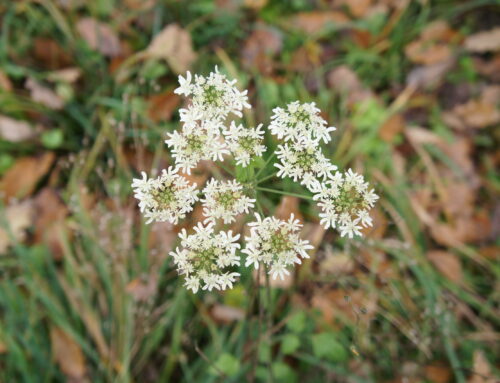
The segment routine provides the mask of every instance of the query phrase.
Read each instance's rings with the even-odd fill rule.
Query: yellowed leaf
[[[181,74],[189,70],[196,57],[192,44],[191,36],[188,31],[182,29],[178,24],[169,24],[159,33],[155,37],[148,47],[146,53],[150,58],[165,59],[171,67],[174,72]]]
[[[465,49],[471,52],[476,52],[481,53],[485,52],[500,51],[500,27],[497,27],[492,30],[481,32],[468,36],[465,41],[464,44]]]
[[[77,342],[65,331],[58,327],[51,327],[50,332],[50,336],[52,348],[52,352],[57,363],[65,375],[71,378],[80,379],[84,377],[86,373],[85,359],[82,351]]]
[[[40,157],[20,157],[14,164],[4,175],[0,182],[0,194],[3,194],[3,199],[8,200],[13,197],[22,198],[32,193],[38,182],[49,170],[55,158],[54,152],[47,152]]]
[[[120,42],[118,37],[111,27],[90,17],[86,17],[79,20],[76,25],[76,29],[82,37],[92,49],[96,50],[106,56],[111,57],[119,56],[122,52]]]
[[[462,280],[462,266],[460,261],[457,256],[451,253],[444,251],[435,250],[427,253],[427,257],[431,262],[435,266],[439,272],[452,281],[459,284]]]

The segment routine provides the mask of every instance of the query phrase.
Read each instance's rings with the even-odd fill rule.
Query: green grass
[[[465,382],[472,372],[474,351],[482,349],[492,365],[498,356],[497,343],[474,336],[482,332],[498,335],[498,263],[479,256],[475,244],[445,249],[461,259],[464,276],[460,284],[451,281],[438,272],[425,255],[431,249],[439,248],[412,209],[409,195],[421,186],[415,176],[429,171],[420,153],[407,150],[407,172],[396,172],[391,154],[406,139],[401,133],[390,143],[379,138],[380,125],[392,114],[393,87],[403,85],[411,66],[403,50],[432,19],[448,18],[451,22],[461,14],[495,2],[448,2],[450,6],[411,3],[387,37],[390,47],[381,53],[374,48],[362,49],[346,37],[340,40],[338,28],[328,28],[317,37],[291,31],[285,33],[283,53],[277,59],[283,81],[242,69],[238,54],[257,18],[279,28],[295,13],[315,9],[310,1],[271,2],[259,11],[216,12],[214,2],[157,1],[152,11],[127,9],[117,1],[97,0],[75,10],[63,10],[50,0],[36,2],[22,1],[1,5],[0,68],[20,91],[0,93],[1,114],[21,119],[42,121],[47,127],[43,136],[23,143],[0,142],[0,175],[19,157],[49,150],[56,152],[59,163],[65,163],[54,182],[45,177],[39,182],[37,191],[49,185],[57,190],[70,211],[61,239],[61,255],[56,259],[48,243],[16,243],[6,255],[0,257],[0,345],[0,382],[56,382],[68,380],[68,374],[55,360],[51,332],[58,327],[74,340],[84,355],[85,377],[91,382],[243,382],[254,376],[255,381],[294,382],[324,382],[328,381],[379,382],[401,377],[403,366],[417,365],[420,381],[426,381],[422,368],[437,361],[449,367],[456,382]],[[264,288],[254,289],[250,271],[241,267],[241,286],[229,292],[192,294],[185,290],[168,255],[174,233],[164,225],[155,232],[140,219],[130,189],[131,178],[150,160],[154,169],[165,165],[170,160],[163,136],[179,126],[176,113],[171,121],[153,122],[147,112],[148,95],[174,88],[177,77],[163,60],[132,63],[127,81],[119,82],[109,69],[109,59],[89,48],[76,33],[74,23],[83,15],[95,16],[120,31],[134,52],[145,48],[164,25],[174,22],[189,28],[198,57],[193,72],[207,73],[217,64],[224,71],[239,78],[240,87],[249,87],[255,109],[244,117],[248,123],[268,121],[272,108],[292,100],[315,101],[337,128],[334,141],[323,149],[340,168],[362,164],[366,178],[376,185],[380,210],[388,225],[385,236],[346,242],[330,230],[323,239],[318,257],[324,256],[326,247],[350,257],[358,272],[317,274],[318,259],[306,262],[300,269],[295,283],[288,289],[273,289],[268,297]],[[52,69],[32,55],[35,40],[42,37],[56,41],[82,73],[75,87],[58,84],[68,99],[63,110],[54,111],[32,101],[23,89],[27,77],[46,82]],[[365,104],[357,110],[348,110],[345,96],[326,86],[323,75],[342,63],[353,69],[365,86],[377,92],[382,102]],[[340,52],[306,75],[319,81],[317,89],[309,89],[304,75],[289,70],[285,63],[304,42],[334,46]],[[262,179],[258,205],[271,214],[282,199],[279,193],[263,193],[271,187],[290,195],[306,196],[308,192],[289,180],[270,179],[268,168],[257,177]],[[313,296],[326,296],[331,290],[346,292],[344,310],[334,309],[335,325],[311,303]],[[214,319],[210,308],[219,303],[245,310],[245,320],[222,324]],[[433,162],[454,170],[460,180],[468,178],[440,148],[431,145],[421,148]],[[463,56],[449,81],[478,81],[469,57]],[[490,159],[485,155],[476,161],[485,165],[484,182],[495,186],[482,191],[488,201],[500,183]],[[387,21],[373,18],[357,22],[357,27],[377,34]],[[431,115],[438,133],[453,139],[454,133],[443,124],[439,125],[441,109],[437,105]],[[392,275],[384,278],[375,263],[366,263],[382,255],[387,259]],[[307,221],[314,221],[314,205],[306,198],[299,208]],[[138,283],[146,289],[145,297],[137,300],[130,291]],[[260,313],[257,303],[271,301],[272,313]],[[126,28],[127,20],[142,16],[148,21]],[[498,142],[489,130],[483,134],[483,142]],[[89,205],[82,192],[84,186],[96,200]],[[375,313],[364,313],[371,300],[377,300]],[[272,149],[277,144],[269,135],[267,144]],[[208,173],[225,172],[215,167]],[[495,145],[485,145],[490,154]]]

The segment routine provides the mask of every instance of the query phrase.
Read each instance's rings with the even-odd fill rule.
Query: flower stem
[[[283,195],[292,196],[306,199],[311,200],[314,199],[310,196],[296,193],[283,191],[272,189],[261,187],[256,187],[257,190],[264,191],[277,194]]]
[[[265,163],[262,168],[258,171],[255,177],[258,178],[263,171],[276,155],[274,152],[273,154],[268,157]]]
[[[273,173],[256,181],[256,184],[258,184],[262,183],[267,180],[274,177],[276,174],[276,172]]]
[[[265,271],[265,275],[266,281],[265,279],[266,297],[266,308],[267,330],[271,334],[273,323],[273,308],[272,301],[268,267],[266,264]],[[272,383],[274,379],[272,368],[272,343],[271,339],[272,335],[269,336],[270,358],[268,361],[269,380],[268,381]]]

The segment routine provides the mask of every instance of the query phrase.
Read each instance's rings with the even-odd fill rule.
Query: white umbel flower
[[[241,118],[243,108],[252,108],[248,102],[247,90],[240,91],[235,86],[236,80],[229,80],[224,74],[220,74],[216,66],[215,71],[211,73],[206,77],[195,74],[194,79],[188,70],[185,78],[179,76],[179,86],[174,92],[191,98],[191,104],[190,108],[194,110],[198,113],[200,119],[217,119],[224,120],[231,112]]]
[[[314,102],[301,104],[298,100],[289,104],[284,108],[278,107],[273,110],[274,114],[271,118],[271,122],[269,127],[272,133],[282,139],[296,141],[306,138],[313,141],[318,142],[322,140],[326,143],[331,140],[330,133],[337,129],[334,127],[328,127],[326,122],[320,115],[320,109],[317,108]]]
[[[307,188],[311,189],[318,178],[324,179],[330,176],[331,172],[337,169],[323,154],[321,150],[316,143],[310,140],[300,140],[302,141],[291,143],[286,143],[278,146],[276,153],[280,162],[274,165],[279,169],[277,176],[284,178],[289,176],[295,181],[300,180],[301,184],[305,185]]]
[[[252,159],[256,157],[261,157],[266,150],[265,144],[263,146],[264,136],[264,132],[261,124],[254,128],[245,128],[242,124],[236,125],[232,120],[230,127],[223,131],[227,145],[238,165],[245,167],[249,164]]]
[[[176,131],[168,134],[168,139],[164,142],[172,149],[171,153],[175,160],[177,166],[189,175],[192,168],[196,167],[200,160],[204,160],[223,161],[223,156],[230,153],[225,144],[219,135],[219,124],[215,121],[206,120],[208,121],[200,121],[190,125],[185,124],[180,131]]]
[[[302,225],[291,215],[288,221],[280,220],[274,217],[267,217],[262,219],[260,215],[255,213],[256,221],[249,224],[250,228],[250,236],[245,238],[246,242],[246,248],[241,251],[247,255],[245,266],[253,265],[257,270],[261,262],[269,267],[269,273],[275,280],[278,276],[283,280],[285,275],[289,275],[289,268],[296,263],[301,264],[301,258],[310,258],[306,251],[313,248],[307,240],[303,240],[299,238],[299,233]]]
[[[243,191],[243,186],[235,180],[231,181],[218,181],[212,178],[203,190],[205,196],[201,201],[203,205],[203,213],[206,218],[205,222],[210,222],[214,223],[218,219],[222,219],[224,223],[230,223],[235,221],[237,215],[244,213],[249,213],[249,209],[253,208],[256,200],[248,197]]]
[[[193,208],[193,204],[198,200],[197,193],[196,184],[191,184],[183,177],[177,174],[173,168],[169,167],[168,169],[164,169],[159,177],[148,179],[146,173],[142,171],[142,178],[133,179],[132,187],[134,191],[135,198],[139,200],[139,208],[147,220],[148,224],[154,221],[166,221],[176,225],[179,220],[184,218]]]
[[[239,275],[239,273],[230,271],[232,266],[238,266],[240,263],[240,257],[236,254],[236,250],[240,248],[240,244],[236,242],[240,236],[239,234],[233,235],[232,231],[214,233],[213,224],[204,225],[200,223],[194,227],[195,233],[188,235],[184,228],[180,233],[181,245],[170,253],[177,268],[179,275],[184,275],[186,288],[195,293],[200,289],[212,291],[212,289],[223,290],[231,288]]]
[[[356,235],[360,236],[362,226],[367,227],[372,226],[372,220],[368,212],[372,208],[379,197],[375,194],[373,190],[368,190],[369,185],[364,180],[363,176],[356,173],[349,169],[346,173],[336,172],[328,181],[320,183],[316,183],[313,189],[314,193],[313,199],[318,201],[318,207],[322,210],[319,215],[321,219],[320,223],[327,229],[330,227],[339,229],[342,237],[346,235],[351,239]]]

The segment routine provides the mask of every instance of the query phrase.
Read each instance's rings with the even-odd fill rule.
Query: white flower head
[[[230,271],[232,266],[236,266],[240,264],[240,259],[235,251],[241,247],[237,242],[239,238],[239,234],[233,235],[231,231],[214,233],[213,224],[204,225],[199,223],[194,229],[195,233],[188,235],[185,229],[180,232],[181,246],[170,252],[178,271],[179,275],[183,275],[185,279],[185,286],[195,294],[199,288],[211,291],[212,289],[223,290],[232,287],[240,273]]]
[[[179,86],[174,92],[191,98],[191,104],[190,108],[196,110],[200,119],[219,120],[223,120],[231,113],[241,118],[243,108],[252,108],[248,102],[247,90],[239,91],[235,84],[237,80],[229,80],[224,74],[220,74],[216,66],[215,71],[210,73],[207,77],[195,74],[194,79],[188,71],[185,78],[179,76]]]
[[[271,118],[270,129],[273,134],[286,141],[297,141],[306,138],[316,142],[323,140],[325,143],[331,141],[330,132],[337,129],[334,127],[328,127],[326,121],[319,115],[320,111],[316,106],[314,102],[301,104],[299,101],[289,103],[285,108],[278,107],[273,110],[274,114]]]
[[[279,169],[277,176],[284,178],[289,176],[295,181],[300,180],[301,183],[310,189],[314,188],[318,178],[324,179],[330,176],[333,171],[337,169],[323,154],[320,147],[314,142],[310,140],[303,140],[293,143],[286,143],[278,146],[276,153],[280,162],[274,165]]]
[[[134,191],[135,198],[139,200],[139,207],[149,224],[153,221],[166,221],[176,225],[179,220],[184,218],[193,208],[193,204],[198,200],[197,193],[196,184],[191,184],[183,177],[177,174],[173,168],[169,167],[168,169],[164,169],[159,177],[148,179],[146,173],[142,171],[142,178],[133,179],[132,187]]]
[[[235,180],[231,181],[219,181],[212,178],[203,190],[205,196],[201,201],[203,205],[203,213],[206,218],[205,222],[214,222],[218,219],[222,219],[224,223],[230,223],[235,221],[237,215],[244,213],[249,213],[249,209],[253,208],[256,200],[250,198],[244,193],[242,185]]]
[[[339,229],[342,237],[346,235],[351,239],[355,235],[361,236],[360,230],[362,226],[367,227],[372,225],[372,220],[368,212],[372,208],[379,197],[375,194],[373,190],[368,190],[369,185],[365,182],[363,177],[350,169],[345,173],[337,172],[327,181],[316,185],[314,200],[318,201],[318,207],[322,210],[319,215],[321,219],[320,223],[327,229],[330,227]]]
[[[246,167],[253,158],[262,156],[266,149],[265,145],[263,145],[264,137],[264,132],[261,124],[253,128],[245,128],[242,124],[236,125],[232,120],[230,127],[224,130],[223,133],[228,147],[235,159],[237,164]]]
[[[202,160],[223,161],[223,156],[230,153],[220,136],[219,131],[219,123],[215,121],[206,120],[208,121],[198,121],[191,125],[185,124],[180,131],[176,131],[168,134],[168,138],[165,142],[168,146],[172,148],[172,155],[175,159],[176,165],[189,174],[191,169],[195,167]]]
[[[241,251],[247,255],[245,266],[249,266],[253,265],[257,270],[262,262],[269,267],[269,273],[275,280],[278,276],[282,279],[289,274],[289,268],[296,263],[301,264],[301,258],[310,258],[306,251],[313,248],[307,240],[300,239],[299,234],[302,225],[296,220],[292,214],[288,221],[280,220],[274,217],[267,217],[262,219],[260,215],[255,213],[256,221],[249,224],[250,228],[250,236],[245,238],[246,242],[246,248]]]

